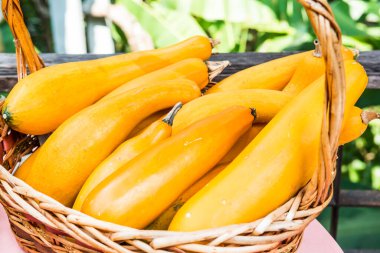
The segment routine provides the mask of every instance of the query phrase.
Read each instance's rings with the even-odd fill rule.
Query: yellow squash
[[[179,102],[164,119],[155,121],[141,133],[133,138],[129,139],[123,143],[95,168],[82,187],[75,201],[73,208],[77,210],[80,210],[84,201],[90,192],[107,177],[118,169],[123,166],[135,157],[156,144],[166,139],[171,136],[171,127],[173,119],[178,110],[183,106]]]
[[[206,117],[217,113],[233,105],[238,105],[255,108],[257,112],[257,117],[256,121],[261,123],[269,122],[272,117],[287,103],[291,100],[292,96],[280,91],[261,89],[254,89],[248,90],[235,90],[220,92],[203,96],[192,101],[184,105],[182,109],[178,113],[173,123],[173,134],[175,134],[182,130],[191,124]]]
[[[300,53],[284,57],[266,62],[243,70],[231,75],[218,83],[208,90],[206,94],[214,93],[216,92],[233,90],[240,89],[251,89],[255,88],[260,89],[271,89],[280,90],[288,83],[300,61],[311,51],[308,52]]]
[[[278,207],[296,194],[298,190],[308,182],[312,176],[319,163],[321,126],[324,96],[324,78],[322,77],[305,89],[282,109],[263,129],[243,151],[219,174],[197,193],[178,211],[170,225],[169,230],[190,231],[238,223],[250,222],[263,217]],[[345,110],[352,108],[351,102],[360,96],[366,84],[361,82],[367,78],[364,69],[357,63],[346,61],[345,65],[347,85]],[[361,89],[355,88],[360,85]]]
[[[286,86],[288,87],[284,89],[290,93],[295,92],[293,89],[301,89],[315,80],[324,73],[324,63],[322,58],[316,57],[312,54],[316,51],[309,51],[292,55],[269,61],[240,71],[226,78],[208,90],[206,93],[207,94],[223,91],[241,89],[268,89],[281,90]],[[342,55],[344,60],[353,59],[354,55],[352,51],[342,46]],[[296,88],[292,86],[298,86]]]
[[[174,79],[183,78],[191,80],[198,84],[199,87],[202,88],[208,84],[209,80],[209,75],[207,66],[205,62],[198,58],[190,58],[192,59],[187,59],[177,62],[165,67],[134,79],[124,84],[112,91],[101,99],[106,99],[122,93],[127,90],[141,86],[143,84],[149,83],[153,83],[159,81],[170,80]]]
[[[159,120],[163,118],[168,112],[168,110],[166,109],[154,113],[145,118],[140,122],[136,125],[130,133],[128,137],[129,138],[130,138],[134,137],[142,132],[146,128],[154,122]]]
[[[370,121],[376,119],[380,118],[380,114],[368,111],[364,111],[359,108],[354,106],[347,113],[348,118],[346,123],[347,124],[343,126],[339,140],[339,145],[343,145],[356,139],[362,135],[366,129]],[[243,134],[231,149],[226,155],[219,163],[220,164],[230,163],[234,158],[238,156],[241,152],[257,135],[265,126],[267,124],[254,124],[250,130]]]
[[[230,108],[196,123],[180,133],[167,139],[138,156],[108,177],[91,192],[83,204],[81,211],[99,219],[136,228],[142,228],[147,226],[176,200],[180,195],[184,191],[216,165],[218,161],[222,158],[236,141],[250,126],[254,118],[250,109],[246,107],[237,106]]]
[[[346,124],[343,126],[339,140],[339,145],[343,145],[356,139],[362,135],[366,129],[370,121],[375,119],[380,118],[380,114],[368,111],[364,111],[359,108],[355,106],[349,110],[347,117],[348,117]],[[267,124],[254,124],[250,130],[243,134],[231,149],[226,155],[219,163],[220,164],[230,163],[234,158],[238,156],[241,152],[257,135],[265,126]]]
[[[324,75],[325,71],[325,64],[323,59],[320,55],[321,53],[318,48],[315,52],[308,52],[306,56],[301,60],[294,73],[294,74],[288,84],[284,87],[283,91],[289,94],[295,95],[299,93],[307,86],[323,75]],[[343,60],[350,60],[354,59],[354,53],[349,49],[342,47],[342,54]]]
[[[31,169],[34,162],[39,152],[39,149],[37,149],[22,163],[22,167],[18,168],[15,173],[14,175],[19,178],[26,178]]]
[[[258,134],[265,126],[267,124],[254,124],[248,131],[241,136],[231,149],[222,159],[218,164],[222,164],[229,163],[237,157],[241,152]]]
[[[37,190],[50,196],[67,206],[71,206],[86,179],[96,167],[102,161],[119,145],[123,142],[138,122],[152,113],[172,106],[178,102],[187,102],[201,95],[199,87],[191,80],[179,79],[181,80],[166,81],[156,85],[146,88],[142,86],[119,95],[112,99],[96,103],[88,107],[66,120],[47,140],[40,148],[39,152],[27,177],[22,179]]]
[[[362,135],[365,131],[367,128],[369,122],[375,119],[380,119],[380,113],[377,113],[363,110],[357,107],[353,107],[348,113],[346,122],[341,132],[341,134],[339,140],[339,145],[343,145],[356,139]]]
[[[20,132],[39,135],[51,132],[70,116],[96,101],[114,89],[128,81],[181,60],[189,58],[194,58],[206,59],[210,57],[212,48],[208,38],[200,36],[195,36],[172,46],[160,49],[113,56],[96,60],[59,64],[42,69],[26,77],[16,84],[5,101],[2,112],[3,117],[9,126]]]
[[[179,209],[183,206],[185,202],[202,188],[212,179],[222,171],[228,164],[219,164],[200,179],[192,185],[175,200],[165,211],[148,226],[147,229],[160,230],[167,230],[174,216]]]

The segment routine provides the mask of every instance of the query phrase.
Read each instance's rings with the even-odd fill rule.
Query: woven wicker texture
[[[335,162],[337,157],[338,137],[342,122],[343,115],[345,87],[344,72],[340,48],[341,44],[341,32],[326,0],[299,0],[306,10],[322,48],[322,55],[326,63],[326,89],[325,110],[321,138],[322,143],[320,168],[309,183],[294,197],[264,218],[253,222],[194,232],[179,232],[144,230],[139,230],[100,221],[64,206],[53,199],[33,189],[10,173],[16,165],[22,155],[28,152],[37,145],[33,138],[12,132],[14,136],[11,142],[7,141],[9,135],[8,126],[1,120],[1,141],[3,145],[15,145],[7,150],[3,165],[0,169],[0,201],[7,211],[12,228],[20,244],[28,252],[189,252],[280,252],[294,252],[300,243],[304,228],[327,206],[332,196],[332,182],[335,175]],[[43,67],[43,63],[35,51],[24,22],[19,0],[2,0],[2,8],[4,15],[12,30],[15,40],[19,78],[24,77],[27,73],[25,65],[33,72]]]

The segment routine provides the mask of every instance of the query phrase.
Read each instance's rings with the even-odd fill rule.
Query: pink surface
[[[343,253],[343,252],[334,240],[318,221],[313,221],[306,229],[302,242],[298,251],[298,253]],[[0,253],[24,253],[19,247],[10,229],[7,217],[4,210],[0,204]]]

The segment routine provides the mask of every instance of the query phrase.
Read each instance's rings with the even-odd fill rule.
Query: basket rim
[[[214,228],[187,232],[160,230],[153,230],[137,229],[108,222],[99,220],[81,212],[65,206],[52,198],[36,190],[7,171],[7,169],[0,165],[0,177],[1,183],[0,192],[10,194],[10,191],[21,196],[34,199],[39,206],[43,210],[65,215],[70,223],[80,226],[90,226],[101,231],[112,233],[110,238],[115,241],[135,239],[144,239],[153,240],[150,244],[154,249],[165,248],[180,244],[188,244],[194,242],[194,236],[197,241],[211,240],[209,238],[214,238],[209,245],[212,246],[220,244],[240,234],[244,234],[249,233],[256,237],[263,234],[268,231],[273,232],[281,232],[285,226],[278,223],[282,221],[292,228],[287,236],[297,235],[302,230],[325,208],[332,198],[332,190],[328,201],[324,202],[322,205],[305,210],[297,211],[302,195],[299,193],[288,201],[278,209],[275,210],[263,218],[252,222],[230,225]],[[50,228],[59,230],[61,229],[45,218],[41,218],[39,211],[31,205],[19,199],[13,199],[14,204],[19,205],[26,213]],[[277,241],[279,238],[282,242],[284,236],[280,234],[266,236],[267,241]],[[264,240],[256,238],[259,243]],[[11,205],[8,201],[6,204]]]

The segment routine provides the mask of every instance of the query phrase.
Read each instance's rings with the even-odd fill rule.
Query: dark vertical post
[[[338,150],[338,156],[336,168],[336,176],[334,182],[334,195],[332,200],[331,217],[330,229],[330,233],[335,240],[337,236],[338,221],[339,217],[339,200],[341,176],[342,157],[343,155],[343,146],[340,146]]]

